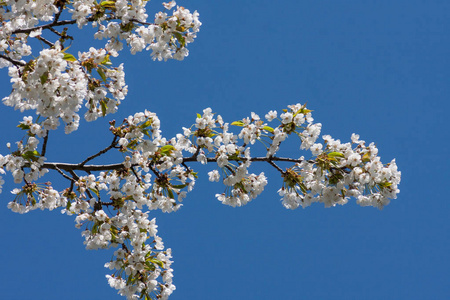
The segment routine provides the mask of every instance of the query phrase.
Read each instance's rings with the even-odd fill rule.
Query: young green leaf
[[[106,82],[107,78],[103,70],[99,67],[98,69],[97,67],[97,72],[100,76],[102,78],[103,82]]]
[[[100,101],[102,113],[103,118],[106,115],[107,109],[106,101],[105,100],[102,100]]]
[[[244,123],[241,121],[235,121],[231,123],[231,125],[240,126],[244,126]]]
[[[331,158],[339,157],[341,158],[345,158],[344,154],[343,154],[339,152],[332,152],[328,154],[328,157]]]
[[[272,133],[274,132],[274,129],[272,127],[268,126],[264,126],[262,129]]]
[[[73,56],[74,55],[68,53],[64,53],[64,57],[63,58],[64,60],[74,62],[78,60]]]
[[[170,145],[166,145],[162,147],[161,147],[160,151],[162,152],[160,153],[166,154],[164,155],[170,154],[171,151],[175,149],[174,146]]]
[[[167,192],[168,190],[168,195],[171,199],[175,199],[172,189],[169,189],[168,187]]]
[[[23,130],[27,130],[31,128],[29,127],[31,126],[23,124],[19,124],[17,127]]]
[[[45,82],[46,83],[48,78],[49,72],[47,71],[43,73],[40,77],[40,81],[43,86]]]

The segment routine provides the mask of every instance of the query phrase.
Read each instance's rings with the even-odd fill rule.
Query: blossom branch
[[[46,162],[41,166],[44,168],[57,170],[58,168],[62,170],[68,171],[72,171],[76,170],[88,172],[97,171],[105,171],[125,169],[125,165],[122,163],[99,165],[85,165],[84,162],[79,164],[61,163]],[[300,159],[294,159],[290,158],[278,157],[273,156],[268,158],[266,157],[256,157],[248,159],[244,158],[238,158],[230,159],[230,161],[246,161],[248,160],[252,162],[266,162],[270,163],[274,161],[290,162],[295,163],[300,163],[304,160]],[[191,157],[183,158],[182,163],[191,162],[196,162],[196,157]],[[217,158],[207,158],[207,162],[217,162]],[[158,176],[160,174],[152,167],[149,168]],[[277,169],[281,169],[277,165]]]
[[[15,60],[7,56],[0,54],[0,58],[2,58],[10,62],[16,66],[25,66],[26,64],[20,61]]]
[[[12,32],[12,34],[25,33],[29,33],[36,30],[43,29],[49,29],[53,27],[68,25],[75,24],[76,22],[76,20],[67,20],[59,21],[55,20],[54,22],[30,28],[18,29]]]

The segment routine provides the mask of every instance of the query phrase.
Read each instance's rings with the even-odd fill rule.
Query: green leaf
[[[344,154],[343,154],[339,152],[332,152],[328,154],[328,157],[331,158],[339,157],[341,158],[345,158]]]
[[[274,129],[272,127],[268,126],[264,126],[263,129],[264,130],[268,131],[272,133],[274,132]]]
[[[173,33],[179,42],[180,44],[180,48],[184,47],[186,43],[184,36],[182,36],[179,32],[175,32]]]
[[[112,65],[112,64],[110,60],[110,56],[108,53],[100,64],[103,65]]]
[[[302,182],[298,184],[300,185],[299,186],[302,192],[306,195],[307,191],[306,187]]]
[[[244,123],[241,121],[235,121],[231,123],[231,125],[240,126],[244,126]]]
[[[151,120],[147,120],[147,121],[140,125],[140,128],[146,128],[150,126],[151,126],[152,122]]]
[[[385,181],[378,184],[381,188],[383,188],[388,187],[392,185],[392,183],[388,181]]]
[[[171,145],[166,145],[162,147],[161,147],[160,151],[162,151],[160,152],[166,155],[170,154],[171,151],[175,149],[175,147]]]
[[[134,280],[134,277],[131,275],[129,275],[126,283],[128,284],[126,285],[130,285],[130,282],[131,284]]]
[[[99,193],[98,189],[94,188],[90,188],[88,189],[97,195],[97,197],[99,197]]]
[[[106,82],[107,79],[105,74],[103,70],[101,68],[97,68],[97,72],[100,76],[102,78],[103,82]]]
[[[179,189],[181,189],[189,185],[187,184],[182,184],[178,185],[172,185],[172,188]]]
[[[64,53],[64,57],[63,58],[64,60],[74,62],[78,60],[73,56],[74,55],[68,53]]]
[[[24,159],[33,160],[37,160],[37,156],[40,156],[39,151],[38,153],[35,149],[34,151],[28,151],[22,154],[22,156]]]
[[[367,152],[362,156],[362,161],[365,162],[371,161],[370,160],[370,154],[371,153]]]
[[[102,113],[103,118],[106,114],[107,108],[106,102],[105,100],[101,100],[100,102]]]
[[[174,195],[172,191],[173,190],[168,188],[168,190],[167,188],[168,194],[171,199],[175,199]]]
[[[161,267],[162,268],[164,268],[164,263],[161,261],[157,259],[153,258],[152,258],[148,260],[155,264]]]
[[[155,270],[155,267],[151,262],[147,261],[146,260],[145,265],[146,265],[148,270],[153,271]]]
[[[47,71],[43,73],[40,77],[40,81],[43,86],[45,82],[46,83],[48,78],[49,72]]]
[[[95,223],[93,226],[91,230],[92,234],[96,235],[94,234],[98,233],[98,230],[99,224],[100,223],[96,222]]]
[[[197,118],[199,118],[199,119],[203,117],[201,115],[197,113],[196,116],[197,114]]]
[[[115,1],[103,1],[99,4],[103,7],[113,9],[111,8],[115,8]]]
[[[29,127],[31,126],[23,124],[19,124],[17,127],[23,130],[27,130],[31,128]]]
[[[151,135],[150,135],[148,130],[146,129],[145,129],[141,131],[143,132],[143,133],[150,138],[151,138]]]

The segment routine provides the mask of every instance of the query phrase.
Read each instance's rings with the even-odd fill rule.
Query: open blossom
[[[220,179],[220,175],[218,171],[216,170],[214,170],[208,173],[209,177],[209,181],[213,182],[214,181],[218,182]]]

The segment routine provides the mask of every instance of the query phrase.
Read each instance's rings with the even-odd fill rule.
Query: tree
[[[234,207],[245,205],[260,194],[267,183],[266,175],[249,173],[249,167],[255,163],[266,164],[280,173],[284,182],[279,191],[284,207],[291,209],[308,206],[315,202],[323,202],[326,207],[345,204],[351,196],[361,205],[381,208],[397,195],[400,175],[394,160],[385,165],[381,163],[375,143],[367,144],[354,133],[350,143],[342,143],[325,134],[323,144],[317,142],[321,131],[321,123],[314,123],[311,110],[304,104],[291,105],[279,113],[270,110],[262,119],[253,112],[249,117],[228,123],[208,108],[198,115],[193,125],[171,139],[162,136],[158,116],[148,111],[137,113],[120,123],[111,120],[110,127],[112,142],[100,151],[75,164],[50,162],[46,156],[50,131],[58,130],[62,122],[68,135],[80,126],[80,110],[85,106],[84,120],[92,121],[116,112],[127,92],[122,64],[113,68],[113,62],[126,43],[133,53],[150,49],[154,60],[183,59],[188,55],[187,45],[194,41],[201,25],[197,13],[175,5],[174,1],[164,4],[164,11],[156,14],[153,22],[148,22],[144,2],[103,1],[99,2],[61,1],[40,4],[5,1],[2,7],[2,67],[8,67],[13,85],[12,93],[3,99],[4,104],[23,111],[35,109],[37,117],[25,116],[18,126],[26,135],[8,155],[0,156],[1,171],[11,173],[19,188],[14,189],[15,199],[7,205],[14,212],[25,213],[31,210],[62,208],[65,213],[76,216],[77,227],[82,228],[87,249],[117,248],[114,258],[106,264],[114,273],[107,276],[109,284],[126,297],[167,298],[173,290],[170,248],[165,250],[154,219],[150,219],[148,210],[177,211],[185,195],[193,189],[197,174],[192,167],[196,162],[218,166],[208,174],[210,181],[223,181],[227,191],[215,196],[223,203]],[[95,38],[106,39],[105,47],[74,55],[69,48],[76,38],[67,26],[76,24],[81,29],[90,23],[96,26]],[[292,158],[276,156],[282,144],[290,135],[299,136],[302,150],[308,150],[312,154]],[[49,182],[41,183],[50,171],[61,175],[67,184],[63,190]],[[93,160],[117,150],[124,159],[105,164],[94,164]],[[280,162],[291,163],[290,167],[283,169]],[[253,145],[257,142],[263,144],[259,148]],[[32,41],[40,41],[36,48]]]

